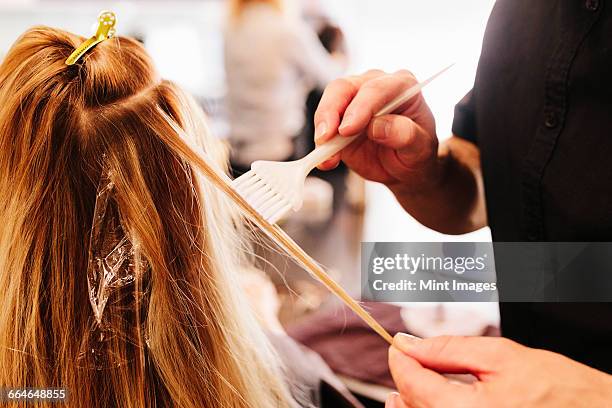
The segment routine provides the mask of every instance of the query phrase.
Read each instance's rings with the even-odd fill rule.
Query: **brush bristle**
[[[232,184],[236,191],[255,209],[269,222],[273,224],[277,222],[285,213],[291,209],[291,203],[281,194],[272,187],[271,183],[267,183],[265,179],[251,170],[233,181]]]

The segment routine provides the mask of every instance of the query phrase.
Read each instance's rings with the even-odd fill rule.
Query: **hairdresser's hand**
[[[386,407],[402,408],[407,407],[555,407],[609,407],[612,400],[612,376],[606,374],[552,352],[528,348],[503,338],[467,337],[452,337],[448,336],[419,340],[401,334],[396,336],[389,352],[390,369],[400,394],[390,394]],[[471,373],[478,379],[475,383],[467,384],[450,381],[438,373]]]
[[[365,132],[365,137],[352,143],[341,152],[319,166],[323,170],[334,168],[341,160],[364,178],[383,183],[391,187],[396,184],[402,184],[404,189],[420,190],[435,181],[439,173],[437,158],[438,143],[435,131],[435,122],[433,116],[422,95],[418,94],[392,114],[373,119],[374,114],[386,104],[408,88],[418,82],[409,71],[402,71],[392,74],[387,74],[381,71],[369,71],[362,75],[335,80],[326,88],[315,115],[315,144],[322,144],[338,133],[343,136],[351,136]]]

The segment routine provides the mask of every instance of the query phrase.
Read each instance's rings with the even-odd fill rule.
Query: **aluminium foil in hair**
[[[102,322],[102,317],[110,295],[113,290],[134,282],[136,269],[135,255],[136,248],[128,237],[122,224],[120,215],[112,198],[114,186],[109,174],[106,170],[101,178],[96,197],[89,247],[87,278],[90,303],[96,320],[99,326]]]
[[[135,283],[137,276],[148,268],[147,262],[122,223],[121,215],[114,199],[115,186],[112,180],[112,174],[105,166],[97,189],[89,245],[87,276],[89,301],[93,311],[93,317],[90,321],[81,345],[78,360],[80,366],[97,370],[115,367],[127,363],[126,355],[117,351],[112,344],[123,343],[137,344],[132,329],[133,325],[141,326],[139,319],[135,318],[147,295],[146,288],[140,288],[141,292],[129,290],[127,286]]]

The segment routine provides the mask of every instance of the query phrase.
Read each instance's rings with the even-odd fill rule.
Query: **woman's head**
[[[85,406],[141,406],[154,404],[188,406],[276,406],[286,399],[276,363],[259,329],[253,326],[236,293],[232,276],[238,268],[237,220],[224,197],[193,171],[189,160],[201,150],[224,166],[224,152],[218,142],[207,135],[203,115],[191,99],[172,83],[160,79],[145,49],[134,40],[118,37],[99,44],[72,67],[63,63],[84,38],[59,30],[43,27],[28,30],[14,45],[0,66],[0,286],[5,289],[0,299],[0,386],[66,386],[74,403]],[[102,294],[108,293],[108,300],[98,322],[94,312]],[[117,248],[127,257],[117,262]]]

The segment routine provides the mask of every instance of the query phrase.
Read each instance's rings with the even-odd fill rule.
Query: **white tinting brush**
[[[290,210],[298,211],[302,205],[304,181],[311,170],[353,142],[360,135],[349,137],[344,137],[337,135],[332,139],[318,147],[302,159],[288,162],[256,161],[252,163],[251,170],[236,179],[232,183],[233,188],[255,209],[270,223],[274,224]],[[421,91],[421,89],[453,65],[445,68],[428,79],[415,85],[404,92],[381,109],[375,116],[380,116],[392,113]]]

